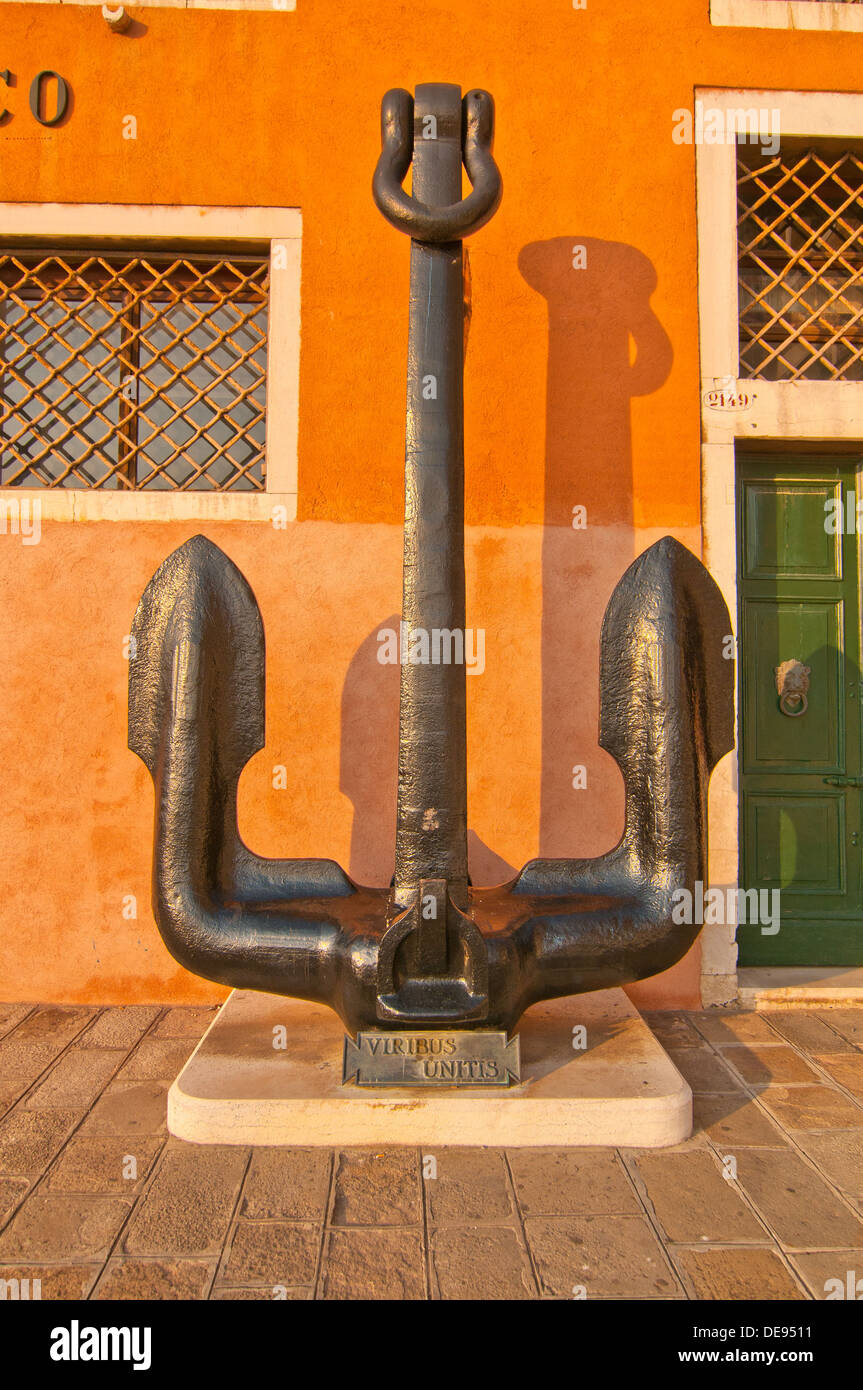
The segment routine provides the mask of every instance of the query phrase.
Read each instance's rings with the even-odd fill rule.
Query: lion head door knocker
[[[795,659],[790,659],[775,668],[776,685],[779,697],[779,708],[784,715],[794,718],[806,713],[808,706],[809,677],[812,669]]]
[[[600,641],[600,744],[620,765],[627,795],[620,842],[599,858],[534,858],[509,883],[484,887],[469,876],[464,662],[401,665],[398,796],[393,877],[389,886],[359,886],[332,859],[262,859],[243,843],[237,824],[237,787],[244,766],[264,744],[264,630],[250,585],[225,553],[199,534],[167,557],[147,587],[135,616],[136,657],[129,665],[129,745],[149,767],[156,789],[153,907],[166,946],[185,967],[216,982],[327,1003],[351,1030],[512,1030],[523,1012],[538,1001],[626,984],[668,969],[689,950],[701,927],[678,921],[676,892],[707,878],[707,784],[716,762],[733,747],[733,663],[722,654],[731,619],[720,590],[699,559],[668,535],[641,553],[618,582],[605,612]],[[402,621],[411,634],[464,633],[463,239],[483,226],[497,209],[502,183],[492,155],[493,101],[484,90],[432,84],[387,93],[382,103],[382,151],[372,187],[378,208],[411,244]],[[297,795],[326,796],[320,787],[298,787]],[[462,199],[462,165],[474,186]],[[400,187],[412,163],[412,193]]]

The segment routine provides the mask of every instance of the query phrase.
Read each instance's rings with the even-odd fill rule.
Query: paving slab
[[[194,1049],[197,1039],[187,1036],[179,1038],[145,1038],[139,1043],[118,1074],[118,1079],[146,1080],[151,1079],[172,1083]]]
[[[122,1050],[92,1049],[81,1047],[72,1047],[58,1060],[47,1075],[23,1102],[26,1109],[66,1109],[79,1107],[89,1109],[123,1061],[125,1054]]]
[[[324,1272],[319,1297],[330,1300],[388,1300],[397,1301],[422,1300],[427,1297],[422,1229],[369,1229],[335,1229],[329,1233],[325,1250]]]
[[[86,1047],[130,1048],[143,1036],[160,1012],[157,1005],[130,1005],[105,1008],[94,1021],[83,1036],[82,1042]]]
[[[642,1214],[641,1203],[618,1155],[612,1149],[590,1150],[517,1149],[510,1153],[509,1160],[520,1208],[525,1215],[626,1214]]]
[[[859,1249],[794,1253],[791,1260],[815,1299],[827,1301],[863,1301],[863,1260]]]
[[[819,1059],[819,1063],[838,1085],[849,1091],[857,1100],[863,1100],[863,1053],[852,1056],[843,1055],[823,1056]]]
[[[98,1011],[93,1007],[83,1006],[37,1005],[33,1010],[16,1028],[13,1035],[16,1042],[29,1041],[48,1041],[60,1048],[64,1047],[81,1033]]]
[[[831,1024],[829,1010],[820,1015],[811,1010],[772,1010],[768,1016],[771,1025],[783,1038],[796,1047],[814,1055],[839,1053],[854,1054],[858,1051],[854,1044],[843,1037]]]
[[[501,1151],[478,1148],[446,1148],[437,1156],[431,1153],[422,1157],[423,1186],[429,1223],[434,1225],[490,1222],[499,1224],[516,1220],[517,1216],[505,1155]]]
[[[80,1132],[88,1136],[125,1135],[131,1137],[146,1135],[164,1135],[167,1129],[166,1116],[167,1084],[156,1081],[140,1081],[115,1079],[110,1082],[88,1114]]]
[[[831,1009],[829,1013],[829,1022],[831,1027],[847,1040],[859,1047],[863,1048],[863,1007],[853,1009]]]
[[[651,1030],[665,1048],[696,1046],[703,1047],[704,1039],[684,1012],[671,1010],[666,1012],[662,1011],[644,1011],[643,1016]]]
[[[409,1225],[422,1221],[422,1196],[418,1155],[416,1149],[388,1149],[382,1152],[354,1150],[338,1153],[335,1164],[332,1221],[334,1225]]]
[[[341,1085],[344,1029],[331,1009],[281,997],[238,990],[231,996],[170,1091],[167,1122],[173,1135],[198,1143],[287,1144],[441,1144],[491,1146],[628,1144],[649,1147],[678,1143],[691,1129],[691,1095],[689,1087],[621,989],[539,1004],[526,1013],[520,1025],[522,1083],[511,1087],[426,1089]],[[588,1047],[583,1053],[573,1047],[573,1017],[587,1029]],[[274,1030],[286,1028],[287,1049],[273,1048]]]
[[[852,1201],[863,1204],[863,1128],[857,1130],[799,1133],[795,1137],[796,1143],[815,1164],[820,1172]]]
[[[0,1037],[14,1028],[33,1008],[33,1004],[23,1003],[5,1003],[0,1003]]]
[[[674,1247],[672,1259],[692,1290],[692,1296],[699,1300],[804,1300],[806,1293],[777,1252],[762,1248],[723,1248],[689,1249]]]
[[[152,1030],[152,1036],[156,1038],[186,1038],[199,1039],[212,1022],[219,1006],[214,1005],[201,1007],[177,1007],[168,1009]]]
[[[210,1294],[211,1301],[308,1301],[314,1297],[314,1289],[310,1287],[290,1287],[280,1286],[274,1289],[263,1286],[242,1287],[236,1286],[216,1286]]]
[[[769,1046],[741,1043],[723,1046],[721,1054],[724,1061],[732,1067],[750,1087],[759,1088],[777,1085],[807,1084],[817,1084],[820,1078],[818,1073],[796,1050],[778,1040]]]
[[[760,1102],[782,1126],[792,1131],[802,1130],[857,1129],[863,1124],[863,1109],[839,1090],[826,1084],[768,1088],[762,1091],[759,1098]]]
[[[320,1148],[305,1149],[289,1148],[259,1149],[253,1151],[242,1194],[240,1215],[250,1219],[265,1220],[324,1220],[326,1213],[332,1163],[329,1152]]]
[[[712,1044],[719,1045],[736,1042],[769,1044],[783,1042],[782,1037],[776,1034],[767,1019],[757,1014],[737,1013],[726,1013],[718,1010],[714,1013],[702,1013],[695,1018],[695,1026],[703,1037]]]
[[[60,1150],[70,1134],[81,1121],[83,1112],[70,1110],[29,1111],[18,1109],[10,1112],[0,1123],[0,1176],[36,1178]]]
[[[536,1296],[536,1286],[527,1252],[516,1230],[507,1226],[464,1225],[439,1227],[430,1231],[430,1261],[436,1296],[443,1299],[478,1300],[525,1300]]]
[[[321,1226],[308,1222],[287,1223],[274,1221],[260,1222],[239,1221],[235,1230],[221,1275],[221,1282],[243,1284],[266,1283],[270,1288],[314,1283],[321,1240]]]
[[[682,1290],[660,1243],[646,1218],[637,1216],[585,1216],[581,1217],[538,1217],[525,1219],[525,1230],[529,1246],[534,1258],[544,1294],[561,1298],[665,1298],[682,1296]]]
[[[0,1177],[0,1226],[4,1223],[24,1196],[30,1185],[26,1179]]]
[[[670,1048],[668,1054],[691,1088],[693,1094],[728,1094],[740,1093],[743,1088],[742,1083],[729,1069],[710,1047],[703,1046],[699,1048]]]
[[[66,1258],[95,1261],[106,1257],[131,1209],[131,1203],[112,1197],[68,1196],[39,1192],[30,1195],[0,1235],[0,1262],[42,1260]]]
[[[90,1138],[74,1136],[67,1143],[45,1179],[46,1190],[61,1192],[95,1193],[135,1195],[141,1191],[164,1141],[159,1138],[122,1137]]]
[[[18,1040],[14,1031],[0,1042],[0,1111],[5,1110],[25,1095],[50,1067],[66,1044],[62,1042]]]
[[[18,1280],[17,1291],[19,1299],[25,1294],[23,1283],[27,1280],[26,1295],[28,1299],[37,1297],[42,1301],[78,1301],[86,1298],[96,1282],[102,1266],[98,1263],[87,1264],[76,1262],[55,1264],[37,1261],[19,1264],[0,1262],[0,1281],[6,1280],[8,1291],[7,1297],[14,1297],[13,1281]]]
[[[97,1287],[91,1295],[94,1300],[184,1300],[205,1298],[213,1277],[214,1264],[185,1260],[164,1261],[158,1260],[139,1260],[126,1258],[109,1260]]]
[[[782,1245],[799,1250],[833,1247],[850,1247],[863,1249],[863,1221],[846,1207],[818,1174],[794,1152],[740,1149],[736,1155],[739,1182]]]
[[[696,1133],[703,1131],[712,1142],[723,1149],[735,1145],[782,1148],[788,1145],[788,1138],[766,1115],[757,1102],[744,1095],[736,1094],[732,1096],[701,1095],[694,1097],[694,1124]]]
[[[723,1170],[715,1155],[708,1151],[692,1151],[683,1153],[665,1153],[634,1156],[632,1165],[667,1239],[672,1242],[768,1242],[770,1237],[744,1201],[734,1183],[723,1176]]]
[[[247,1151],[237,1148],[208,1147],[196,1148],[170,1143],[152,1180],[138,1204],[125,1235],[123,1248],[125,1254],[181,1257],[219,1255],[236,1207],[248,1160]]]

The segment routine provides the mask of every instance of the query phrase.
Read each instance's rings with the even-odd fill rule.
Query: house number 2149
[[[60,123],[67,111],[69,98],[69,88],[64,78],[52,70],[42,70],[34,77],[29,90],[29,104],[31,112],[37,121],[44,126],[54,126]],[[0,80],[8,87],[13,85],[13,76],[9,70],[0,70]],[[49,94],[52,81],[56,84],[53,115],[49,111]],[[0,121],[13,114],[4,108],[0,113]]]

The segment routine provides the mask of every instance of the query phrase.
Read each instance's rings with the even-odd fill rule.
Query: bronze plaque
[[[343,1084],[353,1081],[360,1086],[435,1087],[439,1088],[506,1086],[520,1081],[519,1039],[517,1035],[507,1042],[506,1032],[453,1030],[448,1032],[428,1031],[395,1032],[378,1031],[358,1032],[356,1042],[346,1035],[344,1045]]]

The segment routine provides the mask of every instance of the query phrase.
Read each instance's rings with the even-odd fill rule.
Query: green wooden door
[[[845,523],[859,493],[856,459],[794,457],[765,459],[739,462],[737,500],[739,620],[739,693],[740,889],[779,890],[779,931],[763,931],[763,921],[739,926],[740,964],[857,965],[863,963],[863,853],[861,846],[861,727],[860,616],[857,533]],[[809,668],[807,706],[793,695],[780,702],[776,668],[794,659]]]

